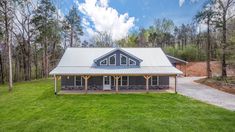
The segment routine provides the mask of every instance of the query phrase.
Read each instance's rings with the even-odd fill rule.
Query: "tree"
[[[12,46],[11,41],[10,36],[11,38],[12,21],[12,13],[13,9],[12,7],[13,1],[11,0],[1,0],[0,3],[0,12],[2,15],[2,24],[0,25],[3,25],[4,35],[4,42],[6,46],[7,44],[8,52],[8,57],[9,71],[8,69],[9,75],[9,91],[12,91],[13,87],[12,70],[12,48],[11,50]]]
[[[32,38],[34,34],[33,25],[32,27],[31,19],[33,14],[32,9],[33,11],[33,6],[31,2],[30,1],[20,0],[22,1],[18,1],[15,5],[15,7],[17,10],[18,11],[14,12],[14,28],[12,32],[13,32],[17,41],[19,45],[19,49],[23,56],[24,77],[25,82],[26,81],[31,79],[31,59],[32,61],[31,52],[31,46]],[[17,59],[16,61],[18,61]],[[15,74],[17,74],[16,72]]]
[[[211,40],[210,29],[212,22],[213,16],[214,18],[214,13],[211,6],[207,4],[209,3],[207,2],[206,2],[203,7],[202,11],[198,12],[195,17],[196,21],[199,23],[206,23],[207,25],[207,77],[210,78],[212,77],[212,73],[210,64],[211,58]]]
[[[77,38],[78,40],[76,42],[80,41],[79,36],[79,35],[83,35],[81,24],[81,19],[79,15],[78,16],[78,11],[76,7],[74,5],[70,10],[68,14],[68,15],[65,16],[66,20],[67,29],[70,30],[70,47],[73,47],[74,45],[74,38]]]
[[[235,14],[234,15],[235,10],[234,8],[235,4],[235,0],[212,0],[213,11],[216,13],[216,16],[215,16],[217,28],[223,29],[222,30],[222,39],[221,43],[222,47],[222,62],[221,60],[222,66],[222,76],[223,78],[227,77],[227,73],[226,69],[227,65],[226,61],[227,49],[228,45],[227,40],[227,23],[233,18]]]
[[[55,7],[50,0],[41,0],[39,5],[35,12],[35,15],[33,16],[32,23],[34,23],[36,29],[38,33],[37,36],[37,41],[42,44],[43,50],[43,59],[42,63],[43,71],[43,76],[48,77],[49,71],[49,54],[48,56],[49,51],[49,47],[51,43],[55,43],[55,39],[57,41],[58,39],[57,37],[55,38],[55,36],[57,36],[58,32],[59,32],[57,27],[55,27],[59,25],[58,24],[56,21],[55,17],[56,9]]]
[[[92,41],[94,41],[91,43],[94,43],[96,47],[114,47],[115,45],[114,46],[114,41],[112,39],[111,35],[109,33],[105,32],[99,32],[93,37]]]

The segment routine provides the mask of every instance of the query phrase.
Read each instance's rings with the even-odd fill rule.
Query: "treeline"
[[[77,8],[73,6],[68,13],[63,17],[60,16],[58,10],[55,3],[50,0],[38,0],[34,1],[24,0],[1,0],[0,3],[0,75],[0,83],[4,84],[4,83],[9,81],[9,90],[13,89],[12,88],[12,81],[27,81],[33,79],[48,77],[50,70],[54,68],[64,51],[68,46],[72,47],[80,45],[80,36],[83,34],[81,24],[81,18],[79,17]]]

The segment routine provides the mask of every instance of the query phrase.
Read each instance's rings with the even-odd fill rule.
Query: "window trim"
[[[74,76],[74,84],[75,88],[77,86],[83,86],[82,83],[83,85],[82,80],[82,76],[80,76],[81,85],[78,85],[76,84],[77,76]]]
[[[152,76],[151,79],[151,86],[159,86],[159,76]],[[157,84],[155,85],[153,85],[153,77],[157,77]]]
[[[123,79],[122,79],[124,76],[121,76],[120,80],[121,79],[121,84],[119,85],[124,86],[129,86],[129,76],[126,76],[124,77],[127,77],[127,85],[123,85]]]
[[[128,57],[122,54],[120,54],[120,65],[128,65]],[[126,58],[126,64],[122,64],[121,57],[122,59],[122,56]]]
[[[106,58],[100,61],[100,66],[107,66],[108,64],[108,59]],[[103,60],[104,62],[106,59],[106,64],[102,64]]]
[[[136,61],[130,58],[129,59],[129,65],[131,66],[135,66],[136,65]],[[135,64],[131,64],[130,61],[133,61],[134,63]]]
[[[108,64],[112,66],[116,66],[116,54],[114,54],[108,57],[109,58],[108,61],[109,59]],[[110,58],[113,57],[114,55],[115,60],[115,64],[110,64]]]

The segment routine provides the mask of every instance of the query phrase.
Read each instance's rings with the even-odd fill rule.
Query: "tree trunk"
[[[211,47],[210,32],[210,20],[208,17],[207,24],[207,78],[211,78],[212,76],[211,68],[210,64],[211,58]]]
[[[0,72],[1,76],[0,74],[1,78],[1,83],[4,84],[4,80],[3,69],[3,64],[2,57],[2,53],[0,51]]]
[[[71,28],[70,41],[70,47],[73,47],[73,38],[74,34],[73,36],[74,31],[73,33],[73,28]]]
[[[5,44],[7,45],[8,51],[8,57],[9,71],[8,69],[9,73],[9,92],[12,91],[13,87],[12,76],[12,63],[11,48],[11,44],[9,40],[10,39],[9,32],[10,25],[8,13],[9,11],[8,3],[9,5],[8,1],[3,1],[4,5],[4,19],[5,25],[4,23],[5,27]]]
[[[222,78],[223,78],[227,77],[226,64],[226,52],[225,54],[226,50],[227,39],[226,36],[227,31],[226,26],[226,13],[224,10],[223,17],[223,23],[222,26],[223,24],[222,38],[223,36],[222,41]]]
[[[37,51],[37,47],[35,43],[35,45],[34,49],[35,47],[34,51],[35,57],[34,58],[35,72],[35,78],[38,79],[38,62]]]

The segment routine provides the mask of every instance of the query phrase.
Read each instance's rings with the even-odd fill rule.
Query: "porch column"
[[[121,76],[114,76],[116,89],[116,93],[118,93],[118,81],[120,77]]]
[[[54,76],[54,90],[55,96],[57,93],[57,79],[55,74]]]
[[[177,87],[177,75],[175,75],[175,82],[174,93],[177,93],[177,89],[176,91]]]
[[[150,80],[151,76],[147,75],[143,77],[146,79],[146,90],[148,93],[149,89],[149,78]]]
[[[88,79],[91,77],[89,76],[82,76],[82,77],[85,81],[85,92],[87,95],[88,85]]]

